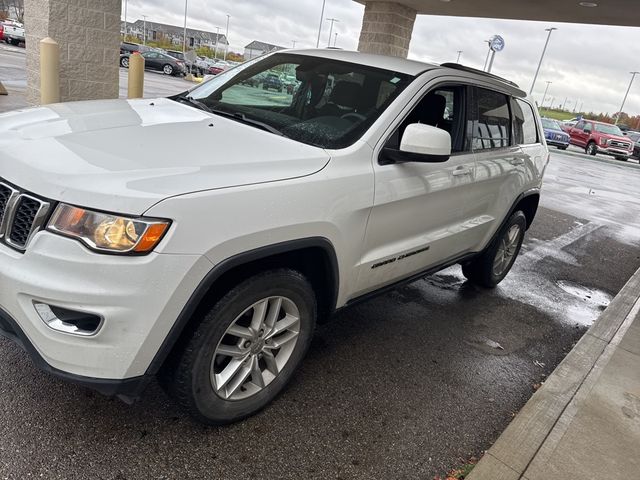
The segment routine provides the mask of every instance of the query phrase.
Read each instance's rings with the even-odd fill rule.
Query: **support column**
[[[61,101],[65,101],[115,98],[119,97],[119,57],[121,0],[25,0],[25,23],[27,56],[26,60],[27,72],[27,99],[30,104],[38,104],[40,100],[40,57],[39,50],[40,40],[47,37],[53,38],[60,45],[60,85]]]
[[[379,1],[370,1],[365,4],[365,9],[358,50],[365,53],[381,54],[407,58],[409,46],[416,17],[417,11],[398,3]]]

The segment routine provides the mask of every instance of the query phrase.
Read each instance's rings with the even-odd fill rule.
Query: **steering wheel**
[[[359,120],[362,121],[366,120],[366,118],[364,115],[356,113],[348,113],[342,116],[341,115],[341,119],[350,120],[350,119],[355,122]]]

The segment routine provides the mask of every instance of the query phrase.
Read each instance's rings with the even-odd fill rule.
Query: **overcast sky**
[[[554,105],[562,104],[568,97],[567,106],[571,109],[584,103],[583,110],[614,113],[618,110],[631,78],[630,71],[640,69],[635,46],[640,38],[640,28],[615,27],[454,17],[419,16],[416,22],[408,58],[439,63],[456,60],[458,50],[463,50],[461,63],[478,68],[483,68],[487,52],[486,39],[497,33],[505,39],[506,49],[496,55],[493,72],[514,81],[528,92],[547,34],[544,29],[554,26],[558,28],[553,34],[533,95],[540,103],[546,85],[545,81],[552,81],[545,105],[555,96]],[[215,31],[218,25],[225,32],[227,14],[231,15],[229,38],[232,50],[242,53],[244,46],[254,39],[290,48],[295,39],[297,48],[315,47],[323,0],[189,0],[188,27]],[[356,50],[364,7],[352,0],[328,0],[324,18],[338,18],[333,31],[338,33],[337,47]],[[145,14],[149,21],[183,25],[185,4],[183,0],[128,0],[128,21],[135,21]],[[633,115],[640,114],[640,76],[630,92],[624,111]],[[320,46],[327,46],[330,22],[324,21]]]

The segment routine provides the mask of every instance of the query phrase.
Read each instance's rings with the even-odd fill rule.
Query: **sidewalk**
[[[616,297],[607,309],[520,412],[467,478],[467,480],[491,480],[606,479],[640,479],[640,270],[638,270]]]

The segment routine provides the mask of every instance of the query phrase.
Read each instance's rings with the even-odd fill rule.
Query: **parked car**
[[[302,361],[311,342],[315,324],[340,309],[459,262],[470,283],[494,288],[511,270],[539,205],[541,182],[549,159],[536,106],[515,83],[457,64],[436,65],[347,51],[315,50],[273,53],[246,63],[170,99],[111,100],[47,105],[3,115],[0,122],[0,218],[0,333],[20,343],[40,367],[63,378],[127,400],[136,399],[155,375],[178,403],[197,420],[214,425],[233,422],[258,412],[283,390]],[[247,78],[287,66],[296,69],[303,81],[285,109],[281,96],[260,96],[240,84]],[[216,146],[216,155],[185,155],[185,147],[204,140]],[[329,93],[329,76],[336,82]]]
[[[0,42],[3,41],[4,41],[4,24],[1,20],[0,22]]]
[[[629,131],[625,133],[627,134],[626,135],[633,143],[633,152],[631,155],[632,157],[640,160],[640,132],[634,131]]]
[[[209,74],[213,75],[217,75],[225,71],[229,68],[229,64],[227,62],[218,60],[214,65],[209,68]]]
[[[591,120],[580,120],[570,131],[570,143],[579,147],[584,148],[586,153],[590,155],[595,155],[599,153],[613,156],[619,160],[626,160],[633,152],[633,142],[623,134],[621,130],[615,125]]]
[[[200,73],[199,69],[194,61],[193,64],[185,55],[182,51],[170,50],[166,50],[166,54],[182,62],[185,66],[186,72],[196,74]]]
[[[198,74],[202,76],[209,72],[209,69],[215,65],[216,61],[212,59],[205,57],[198,57],[195,64],[198,70]]]
[[[17,46],[25,43],[25,30],[23,24],[17,22],[11,21],[4,21],[3,24],[3,32],[2,37],[5,42],[12,45]]]
[[[569,145],[570,136],[565,132],[562,129],[558,121],[553,119],[543,118],[541,120],[547,144],[554,146],[562,150],[566,150]]]
[[[268,73],[264,78],[262,82],[262,88],[265,90],[273,89],[279,91],[277,92],[282,92],[283,88],[282,82],[277,74],[273,73]]]
[[[176,76],[181,75],[185,75],[187,72],[184,62],[180,61],[169,55],[153,51],[148,51],[141,54],[145,61],[145,69],[148,70],[162,71],[164,74]],[[120,56],[120,67],[129,68],[129,59],[130,55],[126,54]]]
[[[120,55],[124,55],[128,54],[129,55],[136,52],[139,53],[143,53],[151,50],[151,48],[147,46],[135,43],[129,42],[122,42],[120,48]]]

